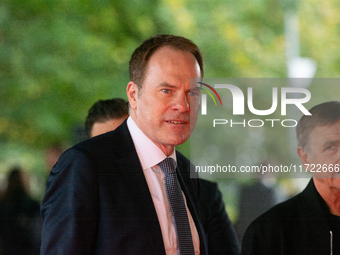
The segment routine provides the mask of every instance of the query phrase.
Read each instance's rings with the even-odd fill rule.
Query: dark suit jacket
[[[327,213],[322,204],[324,202],[314,186],[313,180],[311,180],[304,191],[293,198],[275,206],[255,220],[248,228],[244,236],[242,244],[242,255],[275,255],[293,255],[330,254],[330,231],[331,229],[328,220]],[[334,242],[340,242],[337,238]]]
[[[131,137],[125,122],[114,131],[87,140],[66,151],[53,168],[49,177],[46,193],[42,203],[41,212],[43,219],[41,254],[51,255],[56,254],[64,255],[69,254],[125,254],[153,254],[157,255],[165,253],[161,230],[151,196]],[[190,179],[189,175],[190,163],[183,155],[177,152],[177,167],[178,178],[182,189],[186,197],[188,207],[195,222],[200,238],[201,254],[206,254],[206,248],[204,231],[200,222],[197,207],[197,195],[198,186],[197,179]]]
[[[225,209],[224,203],[222,199],[222,193],[218,190],[217,183],[211,182],[200,178],[200,189],[199,206],[201,214],[202,219],[202,223],[204,227],[208,242],[208,251],[210,255],[215,255],[219,254],[224,255],[240,255],[240,249],[235,230],[231,222]]]
[[[274,206],[277,202],[276,203],[274,188],[272,187],[267,187],[259,178],[256,181],[250,184],[241,186],[240,194],[239,207],[239,215],[238,220],[235,227],[240,243],[246,230],[250,223],[262,214]]]

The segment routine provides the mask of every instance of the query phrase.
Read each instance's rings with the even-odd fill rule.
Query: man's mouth
[[[187,122],[183,121],[166,121],[167,123],[176,124],[187,124]]]

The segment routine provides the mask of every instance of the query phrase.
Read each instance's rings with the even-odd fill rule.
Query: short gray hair
[[[340,101],[331,101],[327,102],[314,106],[310,111],[311,115],[304,115],[300,120],[297,126],[296,131],[298,146],[302,147],[302,149],[308,153],[314,154],[310,145],[310,134],[313,129],[318,126],[324,126],[328,125],[330,126],[334,124],[340,120]]]

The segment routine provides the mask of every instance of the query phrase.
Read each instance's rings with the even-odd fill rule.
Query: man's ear
[[[127,95],[131,109],[135,109],[137,108],[137,104],[138,90],[137,84],[136,84],[132,81],[130,81],[127,86],[127,91],[126,89]]]
[[[310,155],[300,146],[298,146],[297,151],[297,153],[303,165],[305,164],[309,164],[310,160]]]

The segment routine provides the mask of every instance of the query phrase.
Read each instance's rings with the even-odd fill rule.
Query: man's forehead
[[[176,48],[172,46],[168,45],[163,45],[165,46],[161,46],[151,53],[147,61],[147,63],[146,68],[147,70],[151,60],[156,58],[158,59],[162,59],[166,60],[168,59],[167,56],[171,55],[174,53],[179,53],[184,55],[191,56],[192,58],[195,62],[195,67],[200,75],[201,77],[201,70],[198,61],[194,55],[193,56],[192,52]]]
[[[318,125],[313,128],[313,132],[315,130],[325,130],[323,131],[331,130],[335,130],[333,131],[339,130],[340,133],[340,120],[337,121],[329,124],[319,125]]]
[[[339,136],[340,138],[340,120],[335,123],[326,125],[319,125],[313,128],[311,132],[311,137],[314,141],[315,140],[319,138],[322,140],[322,139],[326,139],[326,137],[334,137]]]

